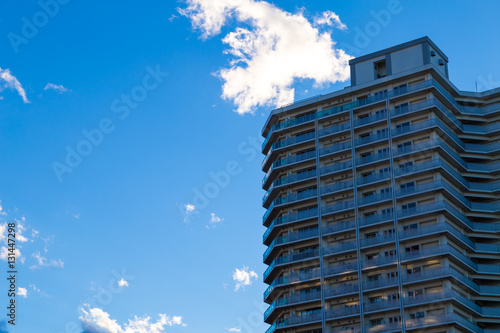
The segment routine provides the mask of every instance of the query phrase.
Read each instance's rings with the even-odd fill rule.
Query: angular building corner
[[[478,93],[459,91],[448,79],[448,57],[427,37],[419,39],[351,60],[351,87],[274,110],[270,115],[263,130],[264,209],[263,225],[267,228],[262,239],[267,248],[262,259],[268,267],[264,274],[264,281],[268,286],[263,299],[269,306],[264,315],[264,321],[272,326],[265,333],[396,332],[500,332],[500,88]]]

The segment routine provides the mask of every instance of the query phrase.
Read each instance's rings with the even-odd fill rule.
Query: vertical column
[[[321,297],[322,319],[322,332],[326,332],[326,313],[325,294],[324,273],[323,250],[323,238],[321,202],[321,190],[320,167],[319,142],[319,129],[318,120],[316,117],[315,122],[315,138],[316,160],[316,167],[317,189],[317,194],[318,228],[318,234],[319,240],[318,240],[320,267],[320,281]]]
[[[361,333],[365,333],[364,314],[363,295],[362,272],[362,263],[360,241],[359,221],[358,206],[357,184],[356,161],[355,147],[354,132],[354,113],[352,107],[349,112],[350,124],[351,147],[352,169],[353,185],[354,207],[355,218],[356,238],[356,250],[358,273],[359,299],[360,319]]]
[[[391,112],[390,107],[390,100],[388,96],[386,101],[387,119],[388,132],[389,148],[390,164],[391,172],[391,181],[392,201],[393,205],[394,225],[395,236],[396,250],[397,264],[398,286],[400,305],[401,324],[402,332],[406,332],[405,320],[404,315],[404,295],[402,281],[401,257],[400,250],[399,234],[398,223],[397,211],[396,192],[395,177],[394,158],[394,154],[392,136]]]

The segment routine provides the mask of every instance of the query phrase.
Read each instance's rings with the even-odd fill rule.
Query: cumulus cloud
[[[180,13],[190,19],[193,27],[201,32],[202,37],[206,39],[221,33],[221,29],[232,19],[238,26],[222,38],[222,42],[230,47],[226,52],[233,56],[228,68],[222,68],[215,74],[223,80],[222,98],[234,101],[238,114],[253,113],[258,106],[280,106],[293,102],[294,98],[293,82],[298,79],[311,79],[317,87],[327,84],[347,80],[349,76],[348,60],[352,58],[341,49],[336,48],[331,33],[320,29],[332,26],[343,30],[347,28],[335,13],[328,11],[316,17],[313,23],[300,12],[294,14],[284,11],[265,1],[245,0],[185,0],[187,7],[178,9]]]
[[[54,83],[49,83],[45,86],[44,90],[53,90],[59,94],[69,91],[69,90],[62,85],[52,84]]]
[[[159,319],[154,323],[149,316],[143,317],[139,317],[135,316],[133,319],[129,319],[127,323],[122,326],[118,324],[116,320],[110,318],[109,314],[101,309],[97,308],[92,308],[88,305],[86,305],[80,309],[81,316],[79,317],[84,333],[157,333],[164,332],[165,327],[169,326],[170,327],[175,325],[186,326],[182,321],[182,317],[178,316],[171,317],[164,314],[159,314]]]
[[[122,279],[118,281],[119,288],[120,287],[128,287],[129,285],[128,281],[127,281],[122,278]]]
[[[26,103],[30,103],[30,102],[27,98],[26,93],[21,84],[16,77],[12,75],[9,69],[4,69],[0,68],[0,92],[6,88],[12,89],[17,91],[18,93],[22,98],[25,104]]]
[[[252,284],[258,277],[257,273],[255,271],[251,270],[250,271],[248,267],[243,266],[243,268],[241,269],[236,268],[234,272],[233,273],[233,279],[236,283],[235,287],[235,291],[237,291],[241,288]]]
[[[55,260],[53,259],[49,260],[45,257],[42,256],[38,250],[37,252],[32,254],[32,257],[36,260],[37,264],[30,267],[32,269],[36,269],[44,267],[60,268],[64,268],[64,262],[60,259]]]
[[[19,286],[17,295],[21,296],[25,298],[27,297],[27,289],[25,288],[20,287]]]

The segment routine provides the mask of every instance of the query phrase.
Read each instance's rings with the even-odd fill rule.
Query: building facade
[[[262,258],[268,266],[263,277],[268,286],[263,300],[269,304],[263,320],[271,325],[266,333],[385,332],[500,332],[500,97],[500,89],[477,93],[459,91],[448,79],[448,58],[429,38],[425,37],[351,60],[351,87],[275,110],[270,115],[263,130],[264,209],[263,224],[267,228],[262,239],[267,248]]]

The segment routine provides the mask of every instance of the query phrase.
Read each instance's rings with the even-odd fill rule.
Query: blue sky
[[[0,225],[16,219],[18,226],[17,325],[5,325],[8,332],[159,332],[264,332],[262,295],[263,291],[262,233],[261,183],[259,133],[271,109],[295,100],[340,89],[349,85],[347,59],[427,35],[449,56],[450,78],[460,90],[484,90],[500,86],[500,44],[498,40],[500,3],[492,1],[454,2],[416,1],[278,1],[257,3],[252,0],[174,1],[24,1],[0,0]],[[3,277],[0,284],[0,307],[8,306],[7,283]],[[6,276],[7,263],[0,260],[3,271]]]

